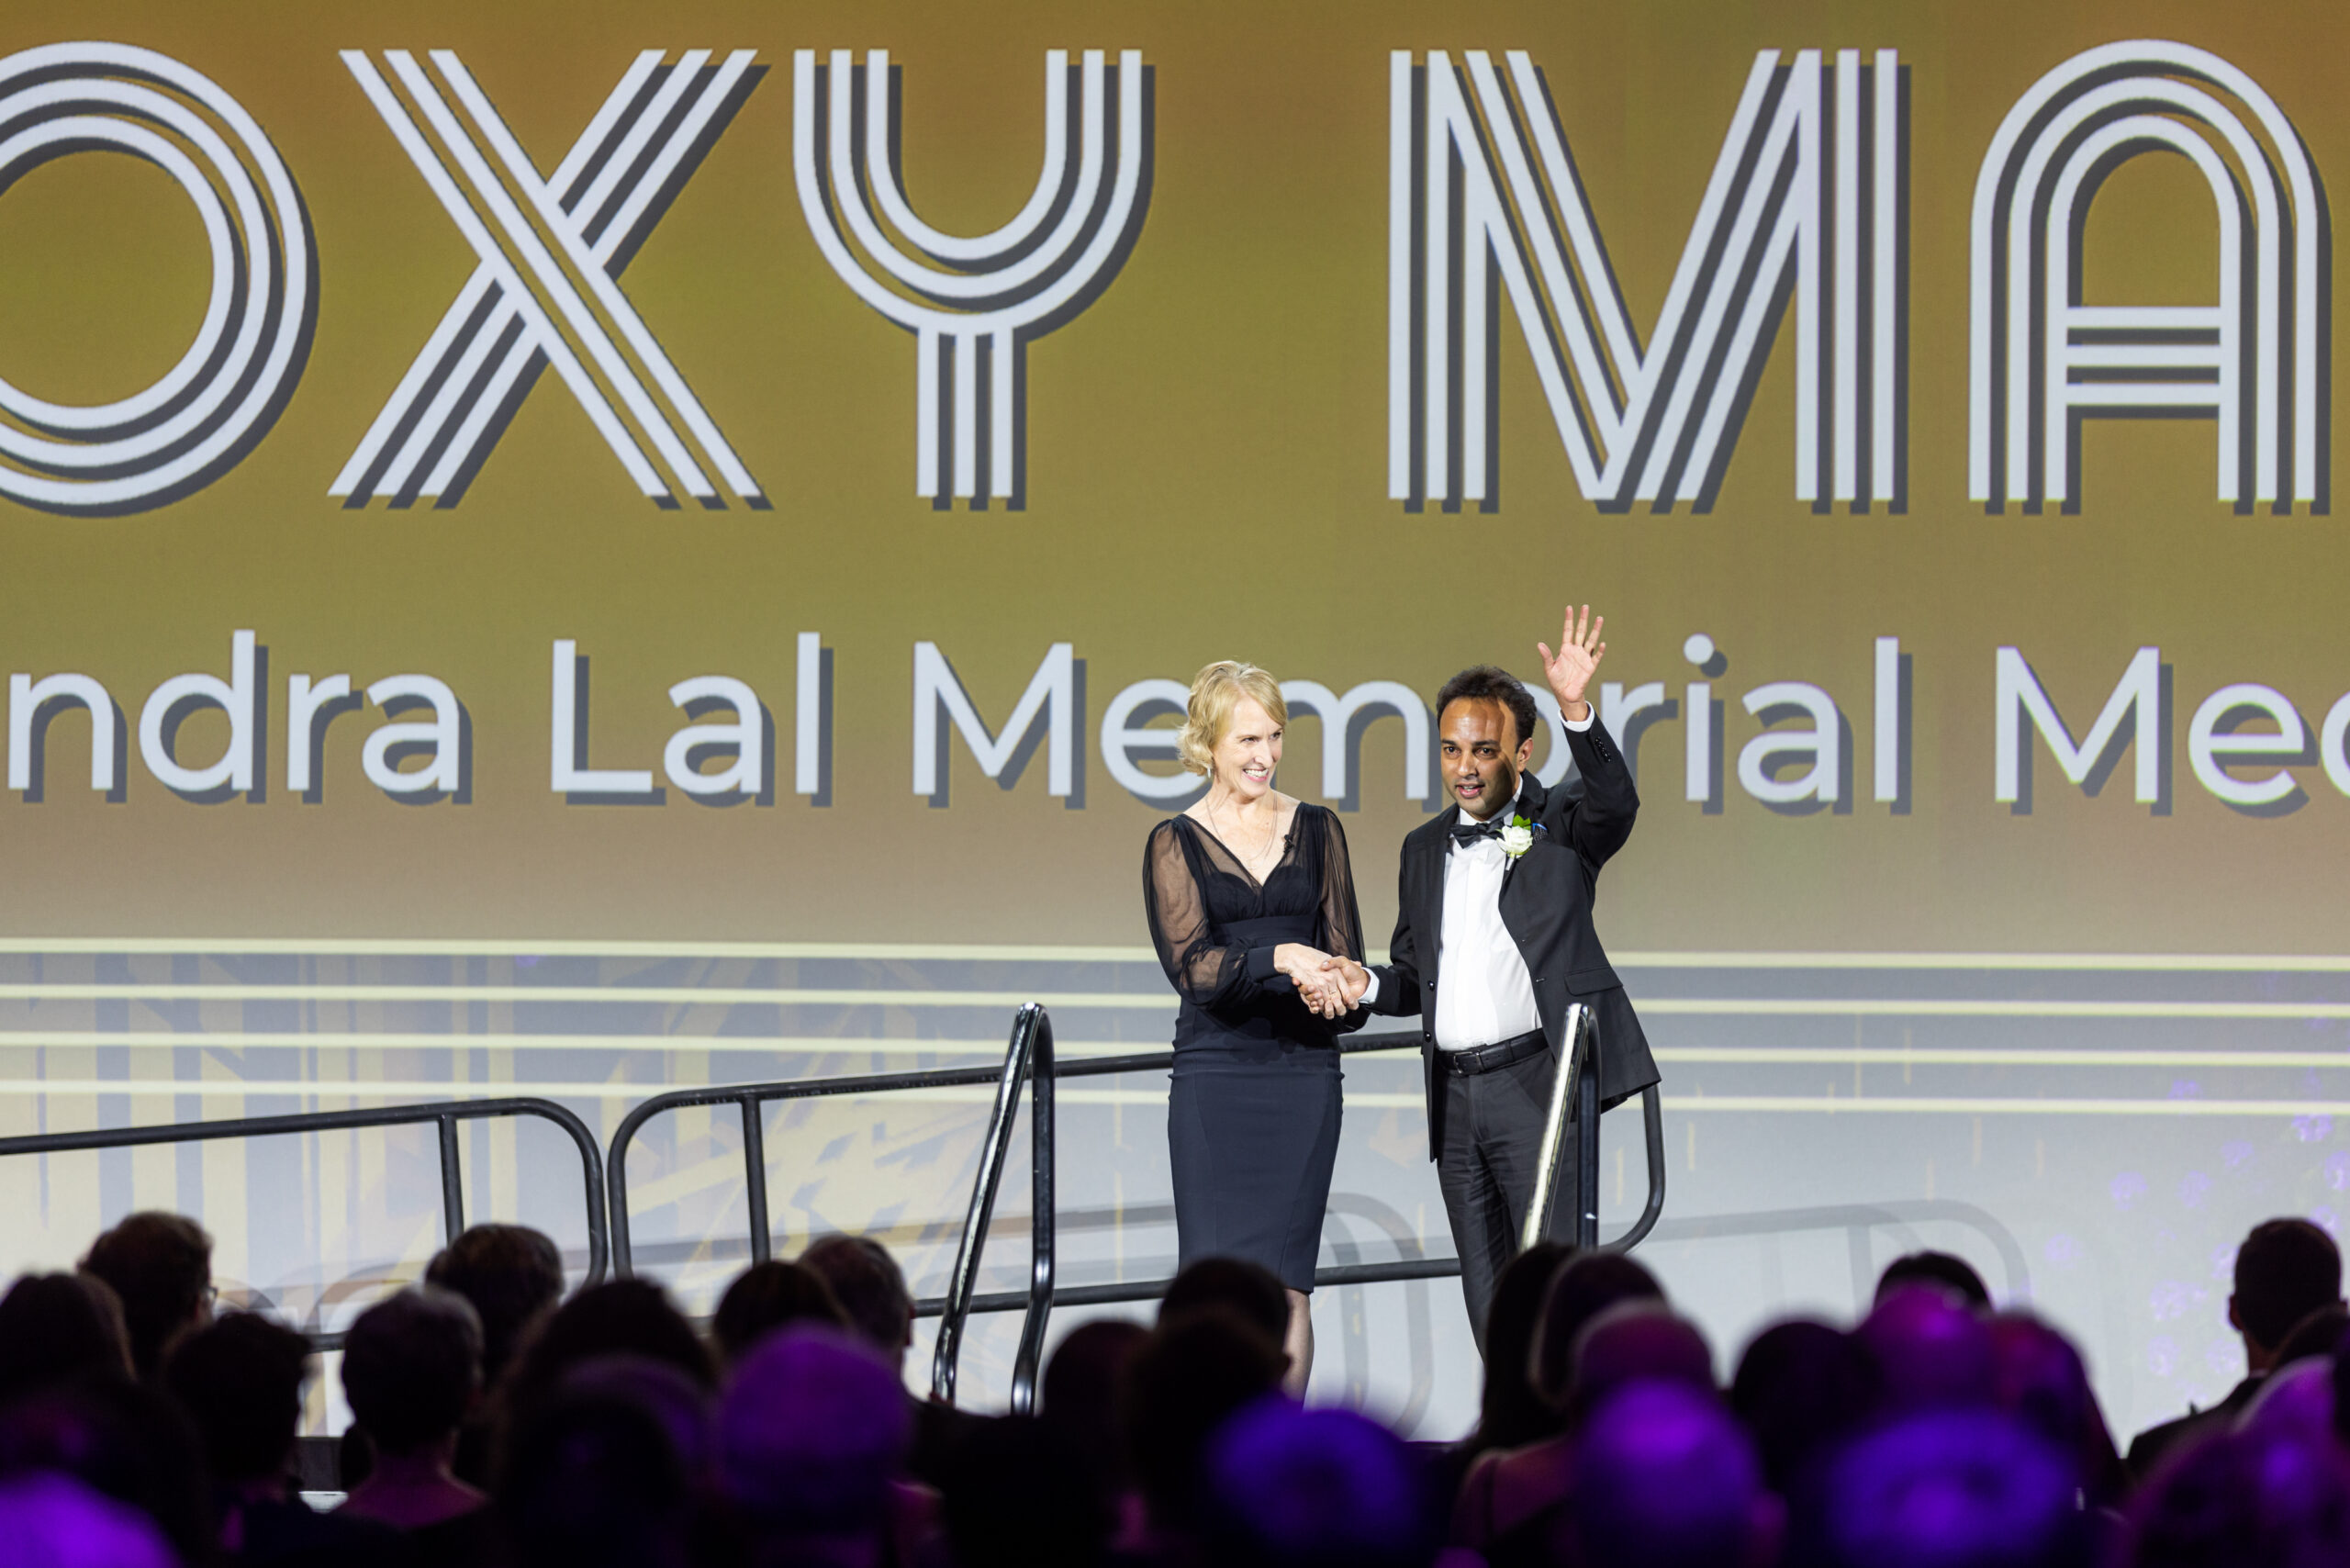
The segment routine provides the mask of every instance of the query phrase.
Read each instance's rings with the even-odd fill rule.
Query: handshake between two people
[[[1305,944],[1283,943],[1276,947],[1275,965],[1277,971],[1292,979],[1299,995],[1312,1012],[1325,1018],[1338,1018],[1357,1007],[1370,986],[1370,973],[1362,965],[1344,956],[1326,954]]]

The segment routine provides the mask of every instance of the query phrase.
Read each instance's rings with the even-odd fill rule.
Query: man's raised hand
[[[1604,616],[1595,617],[1587,604],[1581,608],[1580,623],[1574,605],[1566,607],[1561,644],[1555,655],[1547,644],[1537,642],[1548,684],[1565,719],[1579,721],[1589,714],[1584,694],[1606,648],[1600,636],[1605,622]]]

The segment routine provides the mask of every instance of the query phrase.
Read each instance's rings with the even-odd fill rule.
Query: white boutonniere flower
[[[1502,830],[1499,835],[1499,842],[1505,854],[1513,860],[1524,855],[1530,847],[1534,840],[1533,827],[1524,816],[1512,819]]]

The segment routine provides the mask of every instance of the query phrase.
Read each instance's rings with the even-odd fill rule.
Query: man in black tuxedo
[[[1538,644],[1584,790],[1579,799],[1546,788],[1528,771],[1539,711],[1525,687],[1503,669],[1480,666],[1457,674],[1438,694],[1438,725],[1444,778],[1456,805],[1409,834],[1402,847],[1399,916],[1386,966],[1342,965],[1347,997],[1382,1014],[1422,1016],[1430,1146],[1458,1250],[1469,1317],[1481,1350],[1494,1281],[1513,1255],[1533,1189],[1553,1078],[1562,1056],[1567,1008],[1580,1001],[1592,1012],[1600,1047],[1602,1104],[1633,1095],[1660,1078],[1638,1018],[1601,945],[1593,917],[1598,871],[1630,835],[1639,802],[1630,771],[1584,696],[1606,646],[1587,605],[1579,623],[1571,609],[1557,654]],[[1572,1160],[1561,1160],[1553,1228],[1569,1237],[1579,1197]]]

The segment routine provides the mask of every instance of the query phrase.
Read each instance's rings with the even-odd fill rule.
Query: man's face
[[[1506,807],[1516,797],[1520,775],[1530,758],[1532,740],[1516,736],[1514,718],[1501,702],[1490,699],[1463,699],[1453,700],[1439,717],[1440,764],[1448,790],[1467,816],[1483,822]]]

